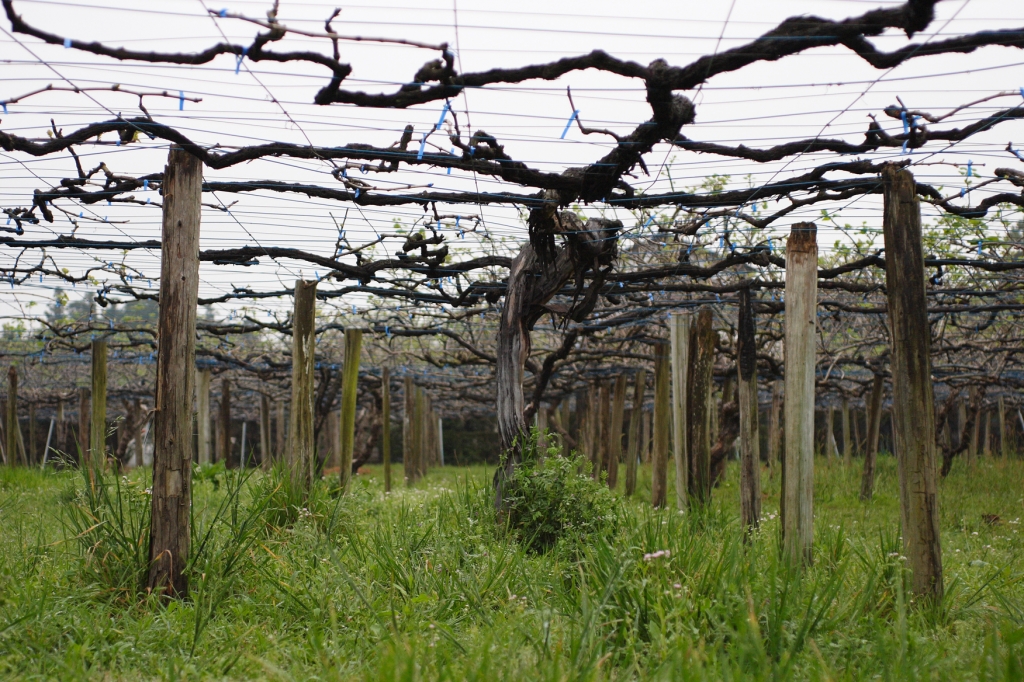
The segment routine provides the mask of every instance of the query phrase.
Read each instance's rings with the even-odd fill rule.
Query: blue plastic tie
[[[719,249],[725,248],[724,247],[724,235],[722,236],[720,236],[719,243]]]
[[[1020,89],[1020,93],[1023,99],[1024,97],[1024,87],[1021,87]]]
[[[316,280],[320,281],[319,280],[320,278],[318,272],[319,271],[314,271],[315,276]]]
[[[240,67],[248,51],[248,45],[243,50],[242,54],[237,56],[236,61],[236,65],[235,74],[238,75],[240,71]]]
[[[149,189],[149,181],[150,180],[146,179],[143,182],[143,189],[144,191]]]
[[[904,134],[909,134],[909,125],[906,114],[906,110],[905,109],[901,111],[901,118],[903,125],[904,130]]]
[[[358,198],[360,195],[360,189],[357,188],[355,191],[354,196],[354,198]]]
[[[983,240],[979,239],[977,245],[977,252],[978,256],[982,256],[982,252]]]
[[[436,125],[435,124],[435,129],[439,129],[443,123],[445,119],[450,107],[450,102],[446,101],[441,113],[440,117]]]
[[[6,102],[2,102],[0,104],[1,106],[2,104],[3,112],[6,116],[8,113],[7,104]]]
[[[390,333],[390,328],[389,326],[385,326],[385,333],[388,338],[390,338],[391,334]]]
[[[579,110],[574,110],[567,123],[560,138],[564,140],[572,124],[577,118],[579,114]]]
[[[185,100],[183,91],[179,91],[179,110],[183,112],[184,106],[184,104]]]
[[[769,239],[767,243],[768,243],[768,248],[770,253],[773,253],[773,243],[771,239]]]
[[[72,47],[72,40],[69,38],[65,38],[63,42],[64,48],[68,49]]]
[[[424,152],[426,140],[427,138],[427,134],[424,134],[422,137],[417,156],[417,160],[422,160]]]
[[[905,141],[902,146],[902,154],[907,154],[908,141]]]
[[[652,214],[645,223],[643,227],[645,228],[649,226],[650,224],[654,222],[654,217]]]
[[[228,10],[224,8],[220,10],[218,14],[221,18],[225,18],[227,16]]]
[[[972,162],[970,159],[968,162],[967,168],[967,172],[966,177],[968,178],[972,177]]]
[[[966,191],[966,187],[960,189],[960,198],[962,198],[965,196],[967,189]]]

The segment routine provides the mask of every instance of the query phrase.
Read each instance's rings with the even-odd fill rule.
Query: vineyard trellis
[[[815,249],[804,285],[791,276],[796,250],[772,231],[813,210],[886,194],[890,177],[911,178],[912,200],[942,212],[936,227],[908,247],[920,258],[926,310],[913,306],[930,333],[922,338],[939,399],[932,424],[930,404],[910,409],[894,398],[893,418],[935,434],[944,475],[963,452],[978,452],[993,405],[1004,421],[1020,387],[1020,241],[986,234],[993,220],[1013,231],[1012,214],[1024,206],[1024,172],[999,166],[987,179],[955,190],[910,176],[939,153],[1024,118],[1024,104],[973,116],[979,105],[1020,93],[999,91],[940,113],[893,105],[874,113],[860,142],[817,135],[764,148],[696,141],[684,133],[700,113],[693,92],[715,77],[823,47],[841,47],[879,71],[927,57],[1024,46],[1023,29],[987,30],[881,50],[873,41],[900,31],[910,40],[933,26],[936,1],[917,0],[838,21],[793,16],[748,43],[676,67],[659,58],[645,66],[599,51],[540,64],[462,73],[451,46],[404,39],[373,40],[438,54],[393,92],[371,93],[346,87],[355,72],[340,56],[348,42],[366,39],[336,32],[337,11],[316,31],[288,27],[273,7],[265,19],[210,9],[212,17],[259,27],[251,43],[224,41],[197,52],[139,51],[53,33],[19,16],[14,0],[2,0],[12,36],[117,62],[192,67],[228,57],[242,64],[302,64],[325,72],[313,104],[373,110],[442,105],[438,123],[423,129],[407,123],[391,144],[287,142],[221,145],[150,113],[146,98],[195,103],[200,99],[147,88],[52,85],[3,100],[5,110],[47,93],[116,92],[136,97],[141,115],[110,117],[70,128],[52,119],[45,136],[0,129],[0,147],[14,159],[57,158],[68,161],[56,182],[35,175],[31,195],[5,206],[2,274],[14,289],[44,278],[74,287],[88,284],[97,309],[24,316],[32,331],[6,337],[3,355],[17,361],[35,405],[61,411],[72,396],[83,352],[104,340],[121,372],[112,394],[124,399],[124,433],[136,434],[144,417],[139,398],[155,402],[154,490],[154,517],[153,556],[187,556],[187,503],[191,444],[179,437],[172,484],[156,478],[172,461],[162,437],[191,432],[194,352],[198,369],[224,375],[222,410],[230,404],[228,376],[246,388],[249,412],[259,412],[263,451],[269,446],[270,394],[280,406],[290,394],[293,439],[302,428],[301,453],[278,445],[310,477],[315,438],[330,431],[335,407],[347,395],[342,453],[367,453],[401,385],[407,422],[412,410],[433,414],[401,367],[417,366],[415,381],[446,414],[495,414],[504,458],[495,478],[499,508],[503,481],[520,461],[522,444],[535,416],[606,469],[619,462],[587,428],[602,428],[611,379],[653,368],[655,402],[665,399],[667,312],[700,308],[687,338],[690,394],[672,406],[655,404],[655,466],[667,465],[667,409],[690,420],[675,448],[679,504],[702,504],[741,431],[745,472],[759,456],[749,409],[785,377],[786,455],[785,533],[794,558],[810,557],[811,507],[805,467],[813,466],[815,399],[831,413],[838,401],[865,405],[865,452],[877,452],[884,377],[897,386],[897,300],[890,249],[855,233],[822,262]],[[473,128],[453,103],[469,90],[562,78],[586,70],[640,82],[650,117],[624,133],[586,126],[567,91],[578,133],[612,140],[598,158],[554,172],[513,156],[514,143]],[[235,216],[223,196],[282,196],[354,209],[421,210],[407,225],[354,242],[341,220],[332,254],[290,245],[291,238],[226,247],[168,249],[173,176],[188,162],[205,174],[189,210]],[[764,164],[813,157],[816,165],[737,186],[713,174],[701,187],[647,191],[648,156],[658,149]],[[185,291],[185,302],[168,305],[170,273],[207,263],[243,272],[266,258],[295,278],[294,286],[239,286],[211,296]],[[139,239],[94,209],[161,209],[165,222],[164,239]],[[802,336],[805,398],[798,401],[786,308],[808,294],[810,334]],[[367,335],[357,419],[339,367],[353,362],[340,331]],[[938,538],[922,538],[935,552],[911,554],[919,592],[942,593]],[[248,174],[253,163],[307,161],[329,182],[307,182]],[[302,291],[337,306],[292,343],[267,340],[291,336]],[[484,207],[512,207],[526,226],[524,238],[503,244],[483,218]],[[121,150],[171,150],[166,170],[118,171]],[[240,305],[295,295],[296,314],[261,319]],[[154,567],[149,584],[183,594],[181,560]],[[417,181],[427,170],[477,183],[440,190]],[[133,253],[158,254],[166,268],[159,278],[131,261]],[[179,503],[175,531],[158,530],[156,508]],[[277,44],[300,36],[328,49],[279,51]],[[934,524],[934,508],[918,519],[904,500],[904,528]],[[99,254],[79,273],[60,263],[67,254]],[[759,499],[747,485],[743,520],[755,526]],[[777,406],[765,458],[780,459]],[[161,400],[171,385],[178,389],[176,417],[168,417]],[[96,225],[118,227],[120,238],[80,236]],[[291,376],[304,344],[311,350],[301,382]],[[14,417],[7,420],[6,459],[15,460]],[[230,316],[196,315],[196,306],[229,306]],[[406,424],[406,434],[422,444],[437,434]],[[227,430],[218,434],[220,457],[232,446]],[[871,467],[866,463],[862,495],[872,494]],[[714,376],[720,388],[700,384],[698,370]],[[841,212],[826,208],[820,220],[834,225]],[[412,174],[410,182],[387,185],[390,174]],[[181,341],[171,370],[168,338]],[[63,220],[73,226],[69,235],[49,228]],[[1011,143],[1004,152],[1008,163],[1021,160]],[[428,460],[416,461],[409,478],[420,476]],[[131,437],[114,448],[124,461]],[[1000,421],[1000,441],[1005,452],[1007,427]],[[624,402],[625,379],[612,392]],[[340,312],[355,299],[363,311]],[[300,398],[310,414],[298,418]]]

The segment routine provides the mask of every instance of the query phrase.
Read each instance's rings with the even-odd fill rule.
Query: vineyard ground
[[[155,596],[138,596],[137,586],[145,570],[146,471],[106,479],[109,496],[87,494],[85,476],[0,468],[0,676],[17,679],[534,680],[655,679],[1020,679],[1024,672],[1024,574],[1021,570],[1024,461],[983,459],[969,468],[959,461],[939,490],[946,597],[938,607],[918,604],[907,594],[898,530],[897,473],[893,457],[881,456],[875,499],[858,500],[860,467],[818,459],[815,486],[815,563],[800,578],[781,564],[777,552],[779,477],[763,472],[764,514],[761,530],[746,543],[738,523],[738,469],[732,464],[707,513],[690,515],[648,508],[650,470],[641,470],[638,497],[622,502],[614,532],[584,542],[582,552],[561,548],[542,555],[529,554],[495,523],[489,484],[492,468],[437,468],[417,486],[384,496],[379,466],[355,478],[351,495],[337,497],[323,481],[302,508],[279,478],[256,472],[244,480],[218,470],[199,472],[194,492],[192,600],[164,604]]]

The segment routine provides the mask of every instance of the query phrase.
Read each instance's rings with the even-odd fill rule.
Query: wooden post
[[[314,411],[315,328],[316,281],[300,280],[295,281],[293,297],[294,305],[292,328],[292,369],[291,404],[289,428],[288,462],[293,476],[307,489],[313,482],[315,463]]]
[[[970,437],[970,443],[968,453],[968,465],[972,465],[979,454],[980,436],[982,415],[984,414],[979,395],[980,389],[974,388],[975,394],[972,403],[976,405],[974,419]]]
[[[714,332],[712,326],[712,309],[704,305],[697,313],[695,323],[691,329],[688,386],[688,411],[687,424],[689,429],[688,450],[691,465],[690,478],[690,504],[709,505],[711,498],[710,454],[712,425],[711,414],[713,410],[712,391],[713,387],[712,374],[714,359]]]
[[[641,420],[644,413],[643,408],[646,380],[646,371],[642,368],[637,371],[634,381],[634,388],[628,435],[628,447],[626,465],[625,496],[632,496],[635,491],[638,461],[642,444],[641,440],[646,434],[641,434]]]
[[[850,413],[850,409],[848,397],[842,396],[842,414],[841,414],[843,433],[843,459],[845,468],[851,466],[852,462],[852,454],[853,444],[851,430]]]
[[[17,436],[19,428],[17,411],[18,374],[15,366],[11,365],[8,370],[8,390],[6,406],[6,443],[5,452],[7,456],[9,465],[13,466],[17,461],[18,443]]]
[[[597,418],[594,423],[595,445],[595,455],[598,466],[595,470],[595,479],[599,480],[602,472],[607,474],[609,466],[609,454],[610,450],[609,441],[610,437],[611,401],[611,381],[601,381],[599,387],[599,398]]]
[[[382,407],[382,427],[381,450],[384,472],[384,491],[388,494],[391,490],[391,421],[390,410],[391,406],[390,373],[389,368],[385,367],[382,371],[381,389]]]
[[[850,411],[851,426],[853,441],[853,452],[856,456],[861,449],[863,442],[860,437],[860,429],[858,413],[859,411],[855,408],[851,408]],[[866,405],[865,410],[865,415],[868,409]]]
[[[627,388],[627,379],[625,374],[621,374],[616,378],[609,430],[608,446],[609,450],[608,487],[612,490],[617,489],[619,463],[622,456],[622,447],[623,425],[625,405],[625,396]]]
[[[259,412],[260,426],[260,448],[261,466],[265,471],[269,469],[273,458],[271,454],[271,419],[270,415],[271,411],[269,397],[266,393],[260,393],[260,408]]]
[[[643,464],[650,464],[652,455],[652,411],[642,410],[641,425],[641,429],[642,433],[640,443]]]
[[[103,340],[93,340],[91,345],[92,353],[91,371],[92,393],[90,433],[90,443],[91,457],[101,468],[105,468],[106,452],[106,419],[107,375],[107,342]]]
[[[424,445],[424,393],[422,388],[414,385],[413,390],[412,445],[416,467],[416,476],[417,480],[426,475],[428,467]]]
[[[354,444],[356,408],[362,335],[362,331],[358,329],[345,329],[344,360],[342,382],[340,434],[340,485],[342,492],[347,491],[351,479]]]
[[[404,398],[403,411],[403,465],[405,482],[407,486],[413,484],[418,478],[413,438],[414,424],[414,408],[415,400],[414,393],[415,389],[411,377],[406,375],[403,381]]]
[[[1000,453],[1002,459],[1007,459],[1009,455],[1009,440],[1007,431],[1005,400],[1001,394],[997,400],[998,417],[999,435]]]
[[[913,576],[913,591],[920,595],[941,599],[943,583],[937,496],[934,412],[930,357],[930,343],[921,234],[921,218],[914,177],[909,171],[899,169],[893,164],[887,164],[882,172],[884,187],[884,234],[887,300],[891,342],[893,389],[893,416],[900,485],[900,495],[905,553]]]
[[[29,433],[28,446],[26,453],[26,465],[34,465],[36,460],[37,453],[36,430],[36,405],[34,401],[29,403],[29,410],[28,433]]]
[[[276,442],[275,451],[275,459],[284,462],[288,462],[287,449],[287,424],[285,400],[276,400],[276,429],[275,438]]]
[[[835,427],[834,420],[835,409],[830,405],[825,408],[826,414],[825,448],[828,461],[838,456],[838,448],[835,440],[834,427]]]
[[[749,288],[744,288],[739,291],[738,335],[737,340],[738,394],[740,429],[740,471],[741,521],[746,529],[758,528],[761,511],[759,409],[756,366],[756,328]]]
[[[690,362],[690,316],[675,312],[670,315],[671,367],[672,377],[672,447],[675,464],[676,507],[684,511],[688,506],[689,476],[691,465],[691,455],[689,450],[688,401],[689,368]]]
[[[230,381],[226,375],[221,380],[221,397],[219,406],[218,427],[218,448],[217,456],[224,464],[226,468],[233,468],[235,463],[232,457],[231,436],[231,392]]]
[[[785,296],[785,396],[784,400],[785,438],[785,459],[783,471],[783,511],[782,526],[784,552],[795,565],[811,563],[813,558],[813,495],[815,378],[817,266],[816,226],[810,222],[794,224],[787,244]]]
[[[89,425],[91,414],[89,395],[89,389],[82,387],[79,390],[78,415],[78,438],[77,447],[79,452],[80,466],[87,466],[91,461],[89,456],[90,448],[90,442]]]
[[[209,369],[196,369],[196,420],[198,448],[198,462],[200,466],[207,466],[212,463],[211,450],[211,427],[210,396],[211,374]]]
[[[185,570],[189,559],[192,443],[192,409],[195,392],[195,344],[199,273],[199,249],[202,179],[202,164],[197,158],[172,146],[162,185],[163,211],[158,330],[157,383],[154,422],[154,449],[151,522],[149,587],[168,596],[188,596],[188,579]],[[105,402],[104,394],[94,395],[94,402]]]
[[[774,477],[776,466],[780,460],[782,440],[782,426],[780,422],[783,402],[783,382],[777,379],[772,382],[772,400],[769,415],[768,451],[767,456],[770,477]]]
[[[671,424],[669,345],[664,343],[656,343],[654,347],[655,357],[655,365],[654,410],[652,466],[652,507],[662,507],[666,505],[667,469],[667,462]]]
[[[983,453],[985,457],[991,456],[991,414],[989,410],[983,410],[984,433],[982,438],[983,446]]]
[[[132,419],[132,434],[135,447],[135,454],[136,466],[143,466],[143,460],[144,456],[143,449],[143,433],[142,429],[144,422],[142,417],[143,411],[141,400],[137,398],[133,402],[134,419]]]
[[[876,461],[878,452],[882,410],[882,403],[884,388],[884,378],[881,373],[876,373],[873,380],[869,406],[868,432],[860,496],[861,500],[870,500],[873,494]]]

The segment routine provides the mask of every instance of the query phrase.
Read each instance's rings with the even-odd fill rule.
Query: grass
[[[648,508],[650,472],[641,470],[638,498],[622,501],[613,535],[595,537],[579,552],[529,553],[494,523],[487,468],[448,468],[433,472],[418,487],[384,496],[379,468],[355,479],[349,496],[341,497],[324,481],[307,504],[296,500],[280,474],[243,476],[217,471],[196,477],[191,601],[163,604],[131,587],[146,570],[137,539],[148,499],[146,471],[104,480],[104,490],[89,494],[81,474],[0,468],[0,676],[19,679],[530,680],[1024,679],[1024,574],[1020,563],[1024,462],[988,460],[968,470],[961,463],[941,485],[942,535],[947,597],[939,606],[916,604],[908,592],[899,536],[895,462],[884,456],[879,463],[877,496],[869,504],[858,501],[859,469],[818,460],[815,487],[815,565],[799,577],[778,561],[778,480],[764,476],[764,520],[761,532],[745,544],[738,526],[737,467],[731,466],[708,511],[687,516]]]

